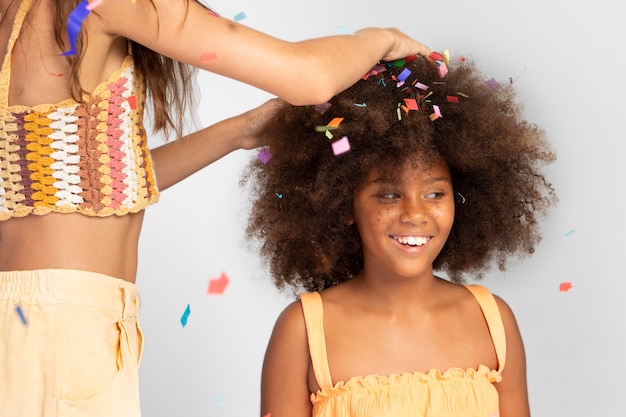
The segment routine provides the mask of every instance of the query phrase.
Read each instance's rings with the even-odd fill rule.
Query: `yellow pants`
[[[136,417],[140,416],[138,369],[143,346],[143,337],[138,321],[139,300],[136,286],[126,281],[101,274],[83,271],[48,270],[0,272],[0,417]]]

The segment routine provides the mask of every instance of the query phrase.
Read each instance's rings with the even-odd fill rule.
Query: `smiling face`
[[[397,176],[389,177],[375,170],[368,175],[363,184],[356,192],[353,200],[354,220],[362,241],[364,261],[364,274],[389,279],[397,278],[432,277],[432,264],[446,242],[454,220],[454,197],[451,176],[447,166],[442,160],[429,166],[422,168],[404,164],[400,169],[401,173]]]

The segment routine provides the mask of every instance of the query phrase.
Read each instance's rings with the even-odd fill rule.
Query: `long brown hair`
[[[137,73],[145,82],[153,116],[153,125],[154,131],[163,131],[166,135],[172,129],[178,136],[182,135],[184,117],[187,110],[194,106],[193,91],[193,80],[195,72],[195,68],[167,57],[131,40],[131,46],[134,64]],[[82,30],[78,35],[76,43],[76,55],[68,57],[71,69],[68,80],[69,90],[73,99],[80,101],[85,92],[80,83],[79,72],[88,39]],[[54,4],[54,29],[56,42],[62,48],[67,49],[66,24],[69,15],[81,0],[56,0]],[[153,0],[142,0],[149,1],[154,9]],[[183,0],[188,5],[190,0]],[[204,4],[197,2],[208,9]]]

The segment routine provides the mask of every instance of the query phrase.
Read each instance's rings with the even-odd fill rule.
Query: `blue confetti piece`
[[[569,236],[575,232],[575,230],[573,229],[571,230],[569,230],[566,234],[566,236]]]
[[[412,72],[410,69],[406,68],[398,75],[398,80],[402,82],[403,82],[410,76]]]
[[[241,12],[234,16],[234,21],[238,22],[245,19],[247,17],[245,13],[243,12]]]
[[[188,304],[180,320],[182,327],[185,327],[187,323],[189,315],[190,315],[190,305]]]
[[[339,33],[344,34],[350,35],[354,35],[354,31],[351,29],[343,26],[339,26],[338,29]]]
[[[219,395],[214,398],[216,405],[220,406],[223,405],[224,401],[224,397],[223,395]]]
[[[15,310],[24,325],[27,325],[27,321],[23,311],[20,305],[18,305]]]
[[[276,193],[276,196],[280,199],[284,198],[283,197],[283,194],[281,193]]]
[[[82,26],[83,22],[91,11],[88,8],[89,4],[87,0],[83,0],[82,2],[77,5],[75,9],[71,12],[68,18],[67,29],[68,37],[70,46],[70,50],[63,53],[62,52],[62,56],[76,55],[76,43],[78,35]]]

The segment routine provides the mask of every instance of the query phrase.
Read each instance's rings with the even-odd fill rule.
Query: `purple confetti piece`
[[[261,150],[257,156],[259,160],[265,164],[267,164],[272,157],[271,153],[270,153],[269,149],[265,148],[266,149]]]
[[[493,78],[492,78],[488,80],[485,83],[493,92],[501,87],[498,81]]]
[[[319,104],[314,106],[314,109],[320,113],[320,114],[324,114],[332,105],[331,103],[327,102],[325,103]]]

